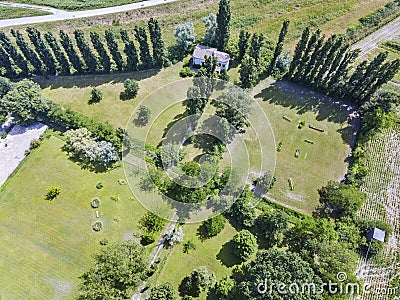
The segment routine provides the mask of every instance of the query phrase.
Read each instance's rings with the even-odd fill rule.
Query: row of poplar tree
[[[15,39],[15,45],[4,32],[0,31],[0,66],[2,70],[2,76],[12,78],[36,75],[62,75],[96,73],[109,73],[113,71],[133,71],[155,67],[163,67],[167,62],[165,48],[160,27],[157,20],[151,18],[148,22],[147,26],[151,44],[151,52],[147,30],[143,27],[134,27],[134,37],[139,45],[139,50],[126,30],[121,30],[118,37],[112,30],[108,29],[102,35],[96,32],[90,32],[90,43],[82,30],[74,30],[73,35],[75,43],[67,33],[61,30],[58,39],[52,32],[48,32],[43,35],[35,28],[29,26],[26,30],[30,43],[28,43],[24,35],[18,30],[11,30],[11,34]],[[124,46],[122,50],[126,58],[125,60],[118,45],[119,37],[122,41]]]
[[[352,50],[349,43],[344,35],[333,35],[326,39],[319,29],[313,32],[307,27],[303,32],[301,38],[297,44],[292,58],[285,75],[286,79],[340,99],[347,99],[359,105],[366,103],[381,85],[391,80],[400,68],[400,59],[388,60],[388,52],[380,53],[371,61],[365,60],[356,66],[353,65],[360,53],[359,49]],[[282,54],[285,37],[288,31],[289,21],[284,21],[276,46],[269,63],[262,70],[260,62],[265,41],[264,36],[256,34],[252,36],[243,30],[240,34],[238,44],[238,56],[241,60],[240,76],[243,87],[248,88],[254,86],[262,75],[270,75],[276,72],[277,60]]]

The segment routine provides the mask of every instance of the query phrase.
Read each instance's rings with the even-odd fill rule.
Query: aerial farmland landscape
[[[253,300],[361,300],[400,299],[400,0],[100,0],[0,0],[0,300],[45,299]]]

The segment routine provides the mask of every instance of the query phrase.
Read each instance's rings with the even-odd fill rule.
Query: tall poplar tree
[[[222,51],[226,49],[229,40],[230,34],[230,27],[231,13],[229,0],[221,0],[219,4],[219,10],[217,16],[216,42],[216,43],[218,50]]]
[[[152,44],[153,59],[154,65],[159,66],[163,66],[165,63],[166,58],[165,51],[164,40],[163,42],[162,36],[161,29],[158,23],[158,21],[153,18],[151,18],[148,22],[148,27],[150,35],[150,39]]]
[[[58,72],[63,75],[69,75],[70,73],[70,64],[66,56],[60,47],[59,43],[57,41],[52,32],[48,32],[44,34],[44,37],[52,50],[59,65]]]
[[[121,53],[119,52],[118,45],[116,41],[115,35],[113,31],[109,29],[108,28],[105,32],[105,37],[107,44],[109,50],[118,70],[118,71],[122,71],[124,66],[124,65]]]
[[[27,27],[26,31],[31,42],[34,45],[35,49],[43,63],[45,67],[45,73],[49,75],[54,75],[57,73],[57,69],[56,62],[52,53],[48,46],[43,40],[41,37],[41,33],[35,28],[31,27]]]
[[[11,57],[15,64],[20,70],[20,71],[19,75],[23,77],[28,76],[30,71],[29,70],[28,62],[18,51],[16,47],[12,44],[10,40],[3,31],[0,31],[0,43],[3,47],[7,54]]]
[[[239,35],[238,48],[238,56],[239,61],[242,61],[244,57],[245,56],[249,46],[251,34],[244,30],[241,30]]]
[[[105,48],[103,43],[100,38],[100,35],[96,32],[90,32],[90,37],[92,44],[94,48],[97,52],[98,53],[99,61],[103,70],[105,73],[109,73],[111,69],[111,63],[110,58]]]
[[[85,62],[87,69],[88,73],[95,73],[98,69],[98,63],[97,59],[89,45],[85,39],[83,31],[79,29],[78,29],[74,31],[74,34],[77,46],[81,53],[82,57]]]
[[[285,38],[288,31],[288,26],[289,28],[290,21],[286,20],[283,23],[281,31],[279,36],[278,41],[276,45],[273,57],[269,65],[267,72],[267,74],[271,74],[273,70],[275,67],[276,62],[279,56],[282,52]]]
[[[149,47],[147,34],[144,28],[136,26],[134,30],[135,30],[135,37],[139,44],[140,59],[141,61],[142,68],[148,68],[152,66],[152,56],[151,58]]]
[[[124,50],[124,52],[127,58],[126,66],[126,70],[130,71],[134,71],[138,70],[139,59],[138,58],[137,50],[133,41],[130,39],[128,34],[126,30],[121,30],[120,35],[121,33],[121,38],[123,41],[125,45]]]
[[[24,55],[26,59],[30,62],[34,69],[34,74],[39,75],[43,74],[43,66],[37,54],[31,48],[19,30],[15,30],[11,30],[12,35],[16,38],[16,43],[19,48]]]

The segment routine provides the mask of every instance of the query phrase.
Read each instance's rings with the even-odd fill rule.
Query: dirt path
[[[0,6],[22,7],[27,8],[41,10],[53,13],[50,15],[20,18],[0,20],[0,28],[6,27],[32,24],[50,22],[91,17],[122,12],[139,9],[145,7],[149,7],[159,5],[164,3],[173,2],[177,0],[149,0],[135,3],[105,8],[82,11],[71,12],[62,10],[55,9],[50,7],[33,5],[29,5],[10,2],[0,2]]]
[[[361,52],[359,57],[363,58],[362,57],[372,50],[378,47],[378,44],[384,41],[389,40],[395,37],[400,35],[400,17],[399,17],[389,23],[378,30],[374,32],[352,46],[353,49],[360,48]]]

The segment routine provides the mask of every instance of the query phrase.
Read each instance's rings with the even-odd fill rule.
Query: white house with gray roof
[[[228,70],[229,67],[230,55],[224,52],[220,51],[219,51],[215,48],[198,44],[195,48],[193,54],[192,59],[193,65],[199,65],[201,66],[205,61],[205,57],[207,56],[216,57],[218,63],[216,69],[218,72],[223,68],[227,70]]]

